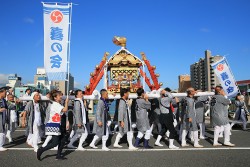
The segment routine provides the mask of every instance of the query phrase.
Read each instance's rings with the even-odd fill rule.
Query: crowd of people
[[[32,92],[27,88],[25,96],[30,96],[32,101],[20,101],[14,98],[13,92],[6,87],[0,88],[0,151],[7,151],[4,147],[6,137],[10,143],[13,142],[12,138],[12,134],[19,125],[26,128],[27,144],[32,147],[37,154],[37,159],[40,160],[43,153],[48,150],[53,149],[57,150],[56,160],[62,160],[66,158],[62,156],[62,151],[65,146],[79,150],[85,150],[83,144],[88,137],[90,133],[95,134],[89,146],[94,149],[97,149],[96,143],[102,139],[102,150],[107,151],[111,150],[106,145],[111,133],[111,126],[116,133],[114,145],[114,149],[123,147],[119,143],[123,136],[127,136],[128,150],[136,150],[140,148],[149,149],[153,148],[149,143],[153,133],[157,135],[154,145],[159,148],[165,146],[160,142],[165,135],[169,142],[169,149],[180,149],[174,143],[175,140],[179,140],[181,147],[188,147],[187,138],[188,136],[196,149],[204,147],[198,141],[206,139],[205,128],[205,115],[207,111],[210,111],[214,132],[213,146],[215,147],[223,145],[231,147],[236,146],[230,142],[231,129],[235,122],[230,124],[228,116],[228,108],[231,102],[227,97],[221,86],[216,86],[214,96],[196,96],[197,91],[193,88],[187,89],[187,97],[174,97],[169,88],[160,90],[160,98],[150,99],[145,91],[141,87],[137,91],[137,99],[129,99],[129,94],[130,90],[126,88],[121,88],[120,93],[121,98],[116,101],[116,111],[113,119],[111,118],[109,110],[109,100],[107,90],[103,89],[100,92],[101,97],[98,101],[93,124],[92,133],[90,130],[90,123],[88,113],[88,101],[84,99],[84,91],[78,90],[70,93],[76,98],[72,101],[67,98],[63,100],[61,91],[53,90],[46,95],[49,100],[41,100],[41,95],[38,89]],[[242,95],[238,94],[235,99],[234,103],[236,107],[234,120],[239,121],[243,123],[243,130],[246,130],[248,109]],[[224,137],[224,142],[219,144],[218,137]],[[22,119],[20,124],[18,110],[24,110],[20,115]],[[74,146],[75,142],[79,140],[78,147]],[[21,103],[23,107],[16,108]],[[39,146],[44,138],[43,145]]]

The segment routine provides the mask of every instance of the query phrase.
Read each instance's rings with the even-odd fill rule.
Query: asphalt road
[[[168,140],[163,140],[165,147],[154,147],[154,149],[148,150],[141,149],[138,151],[128,151],[126,141],[126,137],[121,141],[122,149],[114,149],[112,146],[116,137],[111,135],[108,144],[112,151],[106,152],[101,150],[101,143],[98,144],[99,149],[95,150],[89,148],[88,144],[94,136],[90,135],[84,146],[88,151],[77,151],[69,149],[65,149],[64,154],[67,160],[61,161],[56,161],[55,158],[56,151],[48,151],[43,154],[41,162],[36,159],[36,153],[25,143],[26,139],[24,135],[24,131],[19,129],[19,130],[15,132],[13,136],[14,140],[14,144],[9,144],[5,145],[10,149],[5,152],[0,152],[0,167],[13,167],[18,166],[27,167],[31,166],[35,167],[42,166],[64,166],[68,167],[73,166],[106,167],[104,166],[115,167],[131,166],[135,167],[140,166],[150,167],[160,166],[164,167],[168,166],[177,167],[181,166],[190,167],[202,166],[225,167],[235,166],[238,167],[242,166],[246,167],[250,166],[250,131],[232,130],[231,143],[236,144],[236,147],[231,148],[223,146],[214,148],[212,145],[212,138],[213,131],[207,129],[206,133],[209,138],[205,140],[201,140],[200,143],[206,147],[202,149],[197,149],[192,147],[182,148],[178,150],[169,150],[167,146],[168,144]],[[153,136],[149,143],[153,146],[155,139]],[[224,139],[220,139],[221,143]],[[179,142],[175,144],[179,146]]]

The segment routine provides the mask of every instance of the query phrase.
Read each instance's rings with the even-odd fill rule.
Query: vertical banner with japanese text
[[[219,60],[219,61],[212,64],[211,65],[214,70],[215,73],[219,80],[221,85],[229,98],[235,97],[238,93],[238,88],[236,84],[236,82],[228,64],[225,57],[222,58],[224,59]]]
[[[49,82],[50,81],[57,80],[55,81],[65,80],[67,79],[68,69],[68,54],[69,32],[70,14],[70,10],[71,4],[62,5],[54,4],[47,4],[43,3],[44,28],[44,65]]]

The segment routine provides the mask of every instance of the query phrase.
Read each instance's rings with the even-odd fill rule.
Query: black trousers
[[[42,152],[44,152],[53,148],[57,146],[58,146],[57,155],[57,157],[60,157],[62,153],[62,151],[64,147],[65,143],[66,143],[68,138],[66,137],[69,135],[63,134],[59,135],[61,136],[57,136],[53,135],[51,140],[46,147],[41,147]]]
[[[177,134],[177,133],[174,127],[173,123],[174,119],[173,121],[173,115],[171,111],[170,113],[166,114],[161,114],[160,117],[160,121],[162,125],[162,129],[160,134],[163,136],[167,131],[168,130],[170,131],[170,135],[169,137],[170,139],[174,139]]]

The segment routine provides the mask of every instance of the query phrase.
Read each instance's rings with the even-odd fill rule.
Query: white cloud
[[[34,19],[28,17],[26,18],[25,18],[22,20],[26,23],[33,24],[34,23]]]
[[[9,74],[0,74],[0,84],[3,85],[7,84],[8,82],[8,78]]]
[[[201,28],[200,30],[201,32],[205,32],[206,33],[211,32],[211,30],[207,28]]]

